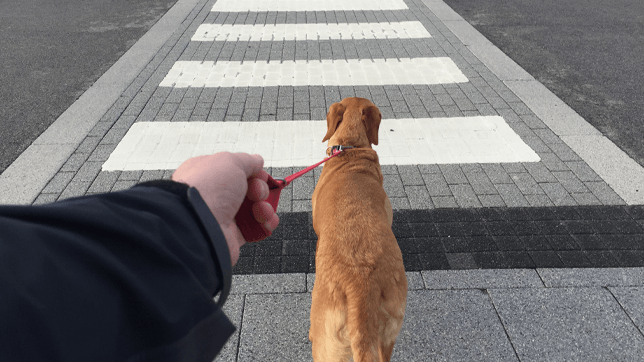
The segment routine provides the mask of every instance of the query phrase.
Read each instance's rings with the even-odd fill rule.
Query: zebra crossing
[[[266,2],[201,0],[190,15],[83,140],[36,197],[35,203],[44,203],[76,196],[122,190],[150,179],[169,178],[175,168],[190,157],[222,151],[258,153],[264,157],[267,171],[277,178],[285,176],[324,158],[325,115],[332,104],[353,96],[368,98],[382,111],[383,119],[376,148],[383,166],[384,186],[395,210],[411,210],[453,208],[526,207],[624,204],[624,199],[550,128],[549,119],[542,119],[460,40],[422,0],[351,2],[284,1],[270,11],[261,10]],[[290,185],[281,195],[279,213],[308,212],[319,168]],[[360,4],[364,10],[301,10],[303,6],[317,6],[321,9],[344,9]]]
[[[187,158],[220,151],[259,153],[265,158],[266,167],[301,167],[317,161],[324,153],[324,147],[319,141],[319,135],[324,134],[325,122],[319,118],[307,121],[283,120],[250,124],[246,122],[147,122],[134,124],[102,167],[103,171],[174,169]],[[177,60],[160,83],[158,87],[183,88],[334,86],[432,85],[466,83],[470,81],[449,56],[404,58],[354,59],[223,61]],[[373,147],[379,152],[382,164],[402,165],[420,164],[537,162],[541,159],[508,125],[501,116],[472,116],[468,117],[452,117],[384,119],[381,128],[380,145]],[[432,34],[418,21],[388,21],[390,22],[279,24],[200,24],[192,37],[191,42],[263,42],[388,39],[430,39]],[[219,1],[212,6],[212,12],[301,11],[403,10],[408,8],[404,1],[253,1]]]

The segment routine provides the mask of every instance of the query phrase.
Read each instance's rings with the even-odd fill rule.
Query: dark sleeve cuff
[[[203,199],[196,188],[190,187],[186,184],[168,180],[155,180],[138,184],[134,187],[156,187],[175,194],[181,197],[192,208],[201,224],[203,230],[210,240],[210,248],[215,263],[217,264],[218,276],[222,283],[221,293],[217,303],[219,307],[223,306],[229,294],[232,280],[232,269],[230,253],[225,237],[216,219]]]

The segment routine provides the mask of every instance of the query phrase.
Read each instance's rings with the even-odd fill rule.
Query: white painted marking
[[[439,57],[435,58],[417,58],[362,60],[357,59],[312,61],[300,60],[292,61],[248,62],[177,61],[159,85],[167,87],[236,87],[259,86],[288,86],[311,85],[335,86],[354,85],[424,84],[438,84],[468,82],[467,78],[449,57]]]
[[[353,0],[349,1],[345,0],[218,0],[213,6],[212,11],[223,12],[274,11],[351,11],[355,10],[359,11],[374,10],[404,10],[408,8],[403,0]]]
[[[378,23],[308,24],[276,24],[243,25],[221,24],[201,24],[192,38],[191,41],[268,41],[291,40],[318,40],[341,39],[398,39],[421,38],[430,38],[431,36],[419,21],[406,21],[405,22],[383,23]]]
[[[266,167],[305,167],[321,160],[325,156],[326,144],[321,142],[326,130],[326,121],[274,121],[272,122],[140,122],[133,125],[102,167],[104,171],[135,170],[176,169],[182,162],[191,157],[224,151],[258,153],[264,157]],[[386,119],[381,122],[378,146],[373,146],[379,155],[381,164],[436,164],[469,163],[536,162],[541,159],[499,116],[473,117],[406,119]]]

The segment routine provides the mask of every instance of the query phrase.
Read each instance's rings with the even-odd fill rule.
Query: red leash
[[[252,214],[252,208],[253,202],[246,197],[234,219],[245,239],[249,242],[253,242],[261,240],[273,234],[261,224],[255,220]],[[273,208],[276,212],[281,191],[293,181],[316,167],[341,153],[345,149],[354,147],[346,147],[337,145],[331,148],[332,155],[317,163],[293,174],[283,179],[274,179],[269,174],[267,182],[269,189],[269,195],[266,201],[273,206]]]

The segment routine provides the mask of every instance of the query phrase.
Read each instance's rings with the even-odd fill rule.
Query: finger
[[[272,219],[272,217],[275,213],[271,205],[268,202],[262,201],[260,202],[255,202],[252,207],[253,216],[258,223],[263,224]]]
[[[260,179],[256,178],[252,178],[248,180],[248,186],[247,197],[252,201],[263,201],[267,199],[269,195],[269,188],[266,182]]]
[[[245,153],[234,153],[238,166],[244,171],[246,175],[246,179],[253,177],[257,177],[262,174],[264,161],[262,156],[256,154],[252,155]]]
[[[268,221],[264,223],[264,227],[270,231],[272,231],[276,229],[279,224],[279,216],[275,213]]]
[[[272,231],[278,226],[279,222],[279,217],[274,211],[272,207],[269,203],[265,202],[258,202],[253,205],[253,215],[258,222],[264,225],[264,227],[270,231]]]

